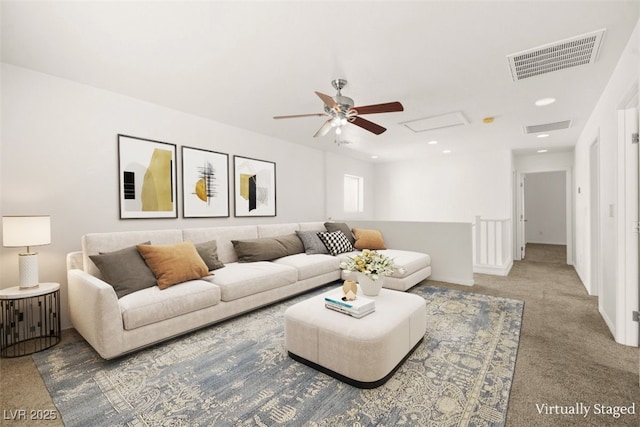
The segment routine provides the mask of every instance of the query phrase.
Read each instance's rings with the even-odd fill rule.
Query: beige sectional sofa
[[[354,253],[344,253],[340,255],[297,253],[268,261],[239,262],[233,242],[295,235],[296,231],[326,231],[322,222],[297,223],[138,231],[86,234],[82,239],[82,251],[70,253],[67,258],[69,303],[71,321],[74,327],[103,358],[110,359],[295,295],[340,279],[342,273],[340,262]],[[162,290],[157,286],[152,286],[118,297],[113,287],[105,282],[102,274],[90,256],[119,250],[145,242],[155,245],[175,244],[189,241],[195,244],[213,241],[217,242],[217,256],[224,266],[215,270],[212,275],[174,285]],[[391,277],[386,278],[385,287],[398,290],[405,290],[425,279],[431,274],[430,258],[427,254],[398,250],[384,250],[401,269]]]

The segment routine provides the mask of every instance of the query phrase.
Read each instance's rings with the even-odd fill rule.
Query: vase
[[[383,284],[384,277],[379,277],[378,280],[373,280],[364,274],[359,272],[358,275],[358,283],[364,295],[371,296],[377,296],[382,288]]]

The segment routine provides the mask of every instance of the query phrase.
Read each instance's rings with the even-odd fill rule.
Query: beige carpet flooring
[[[507,416],[507,426],[640,426],[640,398],[638,349],[616,344],[597,310],[597,298],[588,296],[573,268],[565,263],[565,246],[531,245],[527,246],[527,260],[516,262],[508,277],[475,275],[475,287],[466,287],[431,281],[427,284],[517,299],[525,301],[520,343]],[[29,420],[30,410],[56,410],[31,356],[12,359],[0,359],[0,425],[15,426],[62,425],[60,418],[53,420]],[[612,411],[616,408],[629,407],[635,403],[635,415],[622,415],[615,419],[612,415],[594,414],[594,411]],[[554,412],[567,411],[570,407],[591,411],[586,415],[561,415]],[[63,332],[63,342],[81,339],[75,331],[67,330]],[[27,420],[11,420],[17,409],[26,409]]]

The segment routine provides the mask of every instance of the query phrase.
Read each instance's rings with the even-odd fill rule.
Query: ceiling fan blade
[[[351,123],[360,127],[377,135],[379,135],[387,130],[383,127],[365,119],[358,116],[356,116],[349,119],[350,123]]]
[[[377,104],[364,106],[354,107],[350,110],[355,110],[359,114],[368,114],[381,113],[394,112],[405,111],[401,103],[396,101],[396,102],[385,103],[381,104]]]
[[[315,113],[311,114],[307,114],[291,115],[275,116],[272,118],[277,119],[285,119],[294,118],[309,117],[324,116],[327,114],[323,113]]]
[[[332,128],[331,123],[331,119],[328,119],[323,125],[314,135],[314,137],[318,137],[326,135],[330,130]]]
[[[315,91],[316,95],[321,98],[321,99],[328,108],[333,108],[337,105],[335,101],[331,96]]]

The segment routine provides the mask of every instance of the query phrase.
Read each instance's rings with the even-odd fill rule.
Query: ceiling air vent
[[[400,123],[415,133],[437,129],[461,125],[465,125],[469,123],[468,121],[462,112],[454,112],[436,116],[428,117],[409,121]]]
[[[567,120],[565,121],[535,125],[524,126],[524,130],[525,134],[531,134],[536,133],[553,131],[557,130],[568,129],[571,125],[571,120]]]
[[[509,64],[512,78],[514,82],[523,79],[572,67],[594,63],[597,58],[606,28],[556,42],[508,55],[507,57]]]

